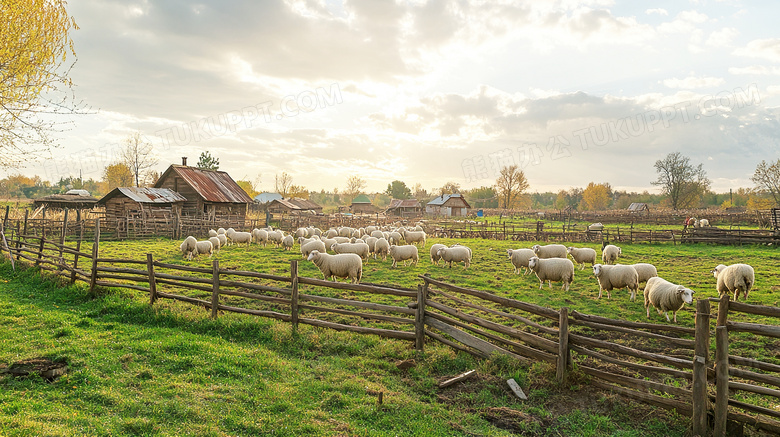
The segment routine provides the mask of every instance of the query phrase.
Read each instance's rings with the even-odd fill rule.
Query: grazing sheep
[[[574,262],[579,263],[582,271],[586,262],[588,262],[592,265],[596,263],[596,258],[597,254],[595,250],[591,248],[578,248],[573,246],[567,248],[567,252],[572,258]]]
[[[363,241],[369,246],[369,253],[373,255],[375,260],[376,258],[376,254],[375,247],[376,243],[378,240],[378,238],[369,236],[368,235],[364,235]]]
[[[379,238],[383,238],[384,237],[384,233],[380,230],[373,230],[369,235],[373,237]]]
[[[357,243],[336,243],[331,246],[331,250],[337,254],[348,253],[353,253],[359,255],[363,260],[367,260],[370,253],[369,245],[363,242],[359,242]]]
[[[307,237],[307,229],[303,227],[298,227],[293,234],[294,238],[305,237]]]
[[[339,243],[338,242],[338,241],[332,238],[325,238],[321,240],[323,243],[326,249],[328,249],[333,246],[333,244]],[[324,252],[328,251],[326,250],[322,251]]]
[[[563,283],[561,289],[568,291],[574,277],[574,265],[572,261],[567,258],[555,258],[541,259],[536,256],[529,259],[529,268],[534,271],[537,277],[540,281],[540,289],[542,288],[544,281],[547,281],[550,288],[552,288],[552,281]]]
[[[338,236],[338,230],[337,230],[333,228],[329,228],[325,233],[325,237],[330,239],[335,237]]]
[[[389,250],[389,254],[393,260],[392,267],[396,269],[398,261],[403,261],[406,267],[406,260],[411,260],[413,265],[416,266],[419,260],[417,246],[413,245],[404,245],[400,246],[396,245],[390,245]]]
[[[468,268],[470,265],[472,254],[471,249],[465,246],[458,245],[456,246],[440,248],[437,253],[438,257],[440,258],[448,264],[449,268],[452,268],[452,263],[464,262],[464,270]]]
[[[193,255],[197,255],[197,239],[192,236],[187,236],[180,246],[180,249],[182,253],[182,256],[188,260],[192,260]]]
[[[337,236],[331,239],[335,240],[338,243],[349,243],[351,242],[351,238],[349,237],[345,237]]]
[[[603,231],[604,227],[604,226],[602,223],[598,222],[597,223],[593,223],[588,226],[587,229],[589,231],[597,232],[599,231]]]
[[[369,225],[364,228],[364,232],[369,235],[371,235],[374,231],[378,230],[378,227],[374,225]]]
[[[340,254],[332,255],[314,250],[308,255],[307,259],[312,262],[319,268],[325,279],[335,281],[335,277],[350,279],[352,283],[358,284],[362,277],[362,259],[357,254]]]
[[[212,243],[208,240],[204,240],[202,241],[197,241],[196,246],[196,250],[198,255],[203,254],[208,254],[210,259],[213,253],[213,247]]]
[[[438,267],[439,263],[440,258],[441,259],[438,254],[438,250],[441,248],[446,248],[447,246],[446,245],[437,243],[438,244],[433,244],[430,249],[430,258],[432,263],[437,265]]]
[[[650,278],[658,276],[657,269],[653,264],[645,263],[636,263],[631,265],[637,271],[638,277],[638,283],[647,282]]]
[[[252,238],[254,242],[265,247],[268,242],[268,231],[255,228],[252,231]]]
[[[401,242],[402,236],[400,232],[395,231],[391,232],[390,232],[388,236],[386,237],[391,245],[396,245]]]
[[[530,259],[535,256],[535,252],[531,249],[521,248],[523,249],[507,249],[507,254],[509,259],[514,267],[514,273],[519,275],[521,266],[525,268],[525,275],[529,274],[531,270],[528,264]]]
[[[225,234],[218,234],[217,236],[217,240],[218,238],[220,244],[220,248],[223,247],[227,245],[227,238]]]
[[[226,234],[226,230],[224,228],[220,227],[219,229],[218,227],[217,233],[220,234]]]
[[[611,298],[611,290],[626,288],[631,292],[630,300],[634,302],[638,288],[638,274],[635,268],[629,265],[610,265],[594,264],[593,269],[594,275],[597,279],[599,284],[599,294],[598,298],[601,298],[603,290],[607,290],[608,298]]]
[[[387,239],[382,237],[377,240],[375,244],[374,250],[375,257],[381,256],[383,261],[386,261],[390,249],[390,245]]]
[[[234,244],[242,244],[250,245],[252,240],[252,234],[248,232],[240,232],[236,231],[231,228],[229,228],[226,233],[227,238]]]
[[[216,237],[218,234],[216,230],[210,229],[208,232],[209,237]]]
[[[644,292],[645,307],[647,311],[647,317],[650,318],[650,310],[649,305],[652,304],[660,314],[664,311],[668,323],[670,319],[667,312],[672,311],[674,323],[677,323],[676,318],[676,313],[683,307],[685,303],[692,304],[694,291],[681,285],[674,284],[659,277],[653,277],[648,280]]]
[[[282,245],[285,251],[286,250],[291,250],[294,246],[294,239],[292,235],[288,235],[283,238]]]
[[[622,255],[622,249],[614,245],[608,244],[602,248],[602,263],[609,265],[614,264],[620,255]]]
[[[727,293],[734,292],[734,300],[737,301],[741,292],[743,296],[743,300],[746,301],[750,291],[755,282],[755,274],[752,266],[745,264],[734,264],[727,266],[721,264],[711,271],[717,279],[716,289],[721,297]]]
[[[424,247],[426,243],[426,236],[425,232],[421,231],[417,231],[415,232],[406,230],[402,232],[403,237],[407,244],[412,244],[421,243],[418,247]]]
[[[221,245],[221,243],[218,237],[217,236],[213,236],[208,239],[208,241],[210,241],[212,243],[213,249],[216,249],[216,252],[219,253]]]
[[[338,236],[343,237],[351,237],[352,235],[353,228],[349,227],[342,227],[338,229]]]
[[[308,258],[309,254],[313,251],[316,250],[322,253],[326,253],[326,247],[323,241],[311,239],[300,244],[300,249],[301,253],[304,258]]]
[[[271,231],[267,233],[268,237],[268,242],[273,243],[276,248],[279,248],[284,238],[284,234],[283,231],[279,230],[274,230],[276,231]]]
[[[559,244],[551,244],[543,246],[537,244],[531,247],[537,257],[541,259],[554,258],[567,258],[567,249],[565,245]]]

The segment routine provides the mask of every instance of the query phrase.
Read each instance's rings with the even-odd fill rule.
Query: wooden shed
[[[106,219],[112,220],[130,217],[155,218],[166,218],[180,216],[182,206],[187,200],[183,195],[166,188],[132,187],[119,187],[114,189],[99,200],[97,204],[104,207]]]
[[[378,212],[378,208],[373,205],[367,195],[361,194],[354,198],[350,206],[350,209],[353,214],[374,214]]]
[[[471,208],[470,204],[465,199],[462,194],[458,193],[452,194],[443,194],[435,198],[426,204],[426,214],[446,216],[466,216]]]
[[[392,199],[387,209],[385,214],[390,215],[406,217],[416,216],[422,214],[422,204],[416,199]]]
[[[638,213],[642,213],[649,214],[649,205],[646,203],[634,202],[636,203],[631,203],[627,209],[629,211],[636,214]]]
[[[301,214],[305,213],[314,214],[322,214],[322,207],[314,202],[307,199],[297,198],[290,198],[286,199],[275,199],[270,202],[268,208],[268,212],[275,214]]]
[[[184,165],[171,165],[161,176],[153,188],[165,188],[180,194],[187,199],[182,205],[182,215],[203,217],[209,220],[224,221],[234,219],[245,220],[248,204],[254,201],[247,194],[227,173],[222,171],[201,169]]]

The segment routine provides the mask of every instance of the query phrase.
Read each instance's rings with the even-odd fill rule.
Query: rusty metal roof
[[[172,170],[179,176],[199,194],[205,202],[228,203],[249,203],[254,202],[247,194],[226,172],[213,170],[206,170],[193,167],[178,165],[171,165],[163,174],[155,185],[155,187],[159,187],[169,175]]]
[[[77,194],[55,194],[33,200],[33,204],[36,208],[42,205],[55,208],[81,208],[79,209],[91,208],[98,202],[97,198],[90,196],[85,196]]]
[[[103,205],[110,199],[119,195],[123,195],[136,202],[141,203],[152,203],[161,204],[185,202],[187,199],[180,194],[167,188],[135,187],[117,187],[98,201],[98,204]]]

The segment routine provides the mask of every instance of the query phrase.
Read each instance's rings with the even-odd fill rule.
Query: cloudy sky
[[[67,6],[81,29],[73,33],[78,60],[72,72],[77,95],[93,109],[93,114],[75,117],[72,129],[60,135],[61,145],[49,159],[23,170],[54,181],[70,174],[98,178],[126,136],[139,130],[154,146],[161,170],[187,156],[193,165],[202,151],[209,151],[235,179],[261,179],[261,189],[272,190],[274,174],[284,171],[310,190],[344,188],[349,175],[358,174],[368,182],[368,191],[382,191],[394,178],[432,189],[452,180],[467,188],[492,184],[502,166],[516,164],[524,170],[533,191],[549,191],[606,182],[619,189],[653,191],[654,161],[679,150],[695,164],[702,163],[716,191],[753,186],[749,179],[759,161],[779,159],[780,51],[780,3],[731,1],[633,1],[343,0],[181,1],[73,0]]]

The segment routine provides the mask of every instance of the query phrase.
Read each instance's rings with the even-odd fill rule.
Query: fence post
[[[79,225],[79,235],[78,240],[76,246],[76,252],[74,255],[73,270],[71,274],[70,282],[71,284],[75,283],[76,277],[77,277],[76,270],[78,267],[79,255],[84,234],[84,224],[81,218],[81,211],[77,209],[77,213],[76,220]]]
[[[40,242],[38,250],[38,254],[37,259],[35,263],[34,262],[35,266],[39,266],[41,262],[43,255],[44,246],[45,242],[45,237],[42,235],[40,238]]]
[[[147,253],[147,261],[148,281],[150,293],[150,305],[154,304],[157,299],[156,280],[154,270],[153,258],[151,253]]]
[[[6,205],[6,210],[4,215],[3,224],[3,229],[5,229],[7,228],[7,224],[9,217],[10,205]]]
[[[212,290],[211,309],[211,318],[216,319],[218,315],[219,297],[219,260],[215,259],[212,262],[213,275],[212,280],[213,286]]]
[[[428,282],[425,280],[423,285],[418,285],[417,292],[417,306],[415,316],[415,348],[420,351],[424,351],[425,337],[425,326],[424,324],[425,310],[427,303]]]
[[[298,303],[299,296],[298,277],[298,264],[297,260],[291,260],[290,264],[291,284],[291,320],[292,326],[294,331],[297,331],[298,325],[299,312]]]
[[[69,209],[65,207],[64,213],[60,239],[59,244],[60,244],[59,251],[59,256],[58,254],[60,265],[60,271],[64,270],[63,249],[65,242],[65,238],[67,231],[68,218],[69,214]]]
[[[693,435],[704,436],[708,435],[708,424],[707,413],[710,405],[707,389],[707,363],[709,355],[709,346],[710,340],[709,331],[710,305],[709,300],[705,299],[697,299],[695,330],[695,351],[693,363],[692,420]]]
[[[90,293],[93,293],[96,284],[97,276],[97,264],[99,252],[100,226],[100,218],[96,219],[94,239],[92,249],[92,267],[90,281]]]
[[[728,409],[728,401],[729,395],[728,390],[729,380],[728,367],[729,369],[728,356],[729,343],[728,334],[728,328],[725,326],[716,326],[716,333],[716,395],[714,421],[714,437],[726,437]]]
[[[570,360],[570,354],[568,346],[568,335],[569,331],[568,326],[568,307],[561,307],[559,315],[559,348],[556,372],[556,379],[559,384],[563,384],[566,380],[568,367]]]
[[[729,293],[725,293],[720,299],[718,307],[718,314],[716,326],[726,326],[728,318],[729,306],[730,300]]]

